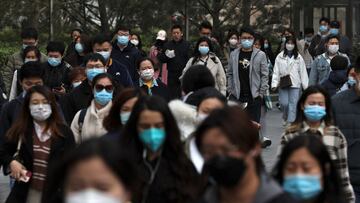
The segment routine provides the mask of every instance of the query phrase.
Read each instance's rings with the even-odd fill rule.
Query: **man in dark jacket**
[[[183,39],[182,27],[178,25],[174,25],[171,30],[173,39],[164,45],[164,49],[165,51],[158,55],[159,61],[163,63],[167,63],[168,75],[168,86],[170,93],[170,99],[181,98],[181,84],[179,79],[185,66],[189,59],[190,43],[184,40]]]
[[[36,85],[43,85],[44,81],[45,71],[38,62],[28,62],[23,65],[19,70],[19,75],[20,83],[24,91],[15,99],[4,104],[0,114],[0,144],[3,143],[3,139],[5,138],[6,133],[13,123],[18,117],[21,110],[25,95],[27,90]]]
[[[346,138],[348,146],[348,159],[350,178],[351,183],[354,189],[355,194],[357,202],[360,200],[360,156],[359,158],[360,150],[360,127],[359,123],[360,119],[360,56],[357,60],[355,67],[355,73],[352,75],[356,81],[355,87],[345,91],[339,93],[332,98],[333,106],[333,110],[335,117],[335,123],[340,129]]]
[[[43,64],[45,72],[44,84],[48,87],[55,93],[59,94],[63,94],[71,89],[71,83],[69,79],[69,73],[72,68],[68,63],[63,60],[63,56],[65,51],[65,46],[63,42],[52,41],[47,44],[47,51],[48,61]]]
[[[86,70],[87,79],[83,81],[80,85],[64,96],[60,100],[61,108],[62,108],[66,122],[70,125],[75,115],[79,110],[87,108],[90,104],[93,97],[93,92],[91,88],[91,83],[94,77],[99,74],[104,73],[107,71],[105,58],[100,54],[96,53],[92,53],[85,57]],[[118,88],[118,86],[115,87]]]
[[[133,82],[131,77],[126,66],[125,66],[116,60],[111,57],[112,50],[111,39],[105,35],[104,34],[100,34],[96,36],[95,36],[93,40],[92,47],[94,53],[97,53],[102,55],[106,61],[107,73],[108,73],[113,76],[115,80],[118,84],[123,86],[125,87],[129,87],[133,86]]]
[[[138,78],[139,78],[136,69],[136,61],[142,57],[140,51],[129,42],[131,37],[130,34],[130,29],[124,26],[120,26],[117,30],[117,36],[116,41],[113,45],[113,49],[111,53],[111,57],[119,62],[124,66],[128,68],[128,71],[134,83]]]

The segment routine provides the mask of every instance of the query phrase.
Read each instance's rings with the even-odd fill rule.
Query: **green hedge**
[[[6,62],[8,57],[14,53],[20,50],[21,46],[20,48],[19,45],[7,43],[1,43],[0,41],[0,68],[3,67]]]

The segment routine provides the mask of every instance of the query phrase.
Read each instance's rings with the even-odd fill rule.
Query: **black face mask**
[[[243,177],[245,173],[246,169],[246,166],[244,160],[242,159],[233,158],[228,156],[215,156],[206,162],[205,167],[204,169],[209,173],[210,177],[214,179],[219,186],[227,187],[228,188],[235,187],[238,183]]]

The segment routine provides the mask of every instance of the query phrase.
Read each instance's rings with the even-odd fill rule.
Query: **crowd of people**
[[[303,36],[298,36],[290,29],[285,29],[275,53],[268,36],[262,36],[249,27],[228,31],[225,45],[221,45],[213,35],[213,29],[209,21],[200,24],[198,41],[191,43],[184,40],[182,26],[172,25],[169,38],[165,30],[159,30],[153,45],[148,54],[144,50],[140,35],[133,33],[129,27],[119,26],[112,35],[105,33],[89,36],[80,29],[72,29],[70,45],[60,41],[51,41],[47,43],[45,55],[39,50],[38,31],[33,28],[24,28],[21,33],[22,46],[20,51],[10,56],[0,71],[0,165],[9,182],[10,193],[6,203],[46,203],[53,202],[76,203],[122,203],[126,202],[143,203],[226,203],[230,202],[253,203],[351,203],[360,202],[360,161],[357,157],[360,152],[360,59],[352,55],[351,41],[341,33],[339,21],[321,18],[319,22],[320,29],[316,35],[313,28],[306,28]],[[284,128],[274,169],[270,173],[266,171],[261,155],[262,148],[269,147],[272,143],[266,131],[266,112],[273,108],[271,93],[278,93],[283,123],[278,124]]]

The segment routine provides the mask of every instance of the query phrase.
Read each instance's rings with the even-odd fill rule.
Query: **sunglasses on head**
[[[101,85],[97,84],[99,85],[95,85],[95,90],[96,92],[100,92],[104,90],[104,89],[108,92],[110,93],[113,92],[114,88],[113,85],[109,85],[103,86],[105,85]]]

